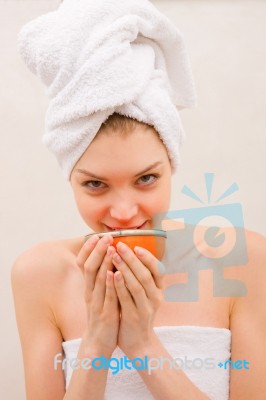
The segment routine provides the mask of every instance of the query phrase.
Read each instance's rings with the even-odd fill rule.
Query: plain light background
[[[198,95],[198,108],[181,113],[187,134],[187,140],[182,151],[182,165],[175,176],[171,209],[198,207],[198,203],[180,193],[185,183],[207,202],[204,173],[209,172],[215,173],[213,200],[217,199],[234,181],[239,185],[239,191],[220,203],[238,202],[242,205],[246,228],[266,235],[266,215],[265,211],[266,193],[266,162],[265,158],[266,148],[265,128],[266,80],[266,2],[262,0],[182,0],[155,0],[155,5],[165,13],[184,34],[192,63]],[[22,25],[37,16],[57,8],[59,1],[51,0],[0,0],[0,40],[1,58],[0,127],[1,131],[0,160],[0,227],[0,260],[1,264],[0,295],[1,327],[0,398],[12,400],[24,399],[23,365],[10,285],[10,273],[13,262],[19,254],[36,243],[52,239],[68,238],[85,235],[88,231],[77,212],[69,185],[63,178],[55,159],[42,145],[41,138],[44,128],[44,117],[48,102],[42,84],[27,69],[18,55],[16,45],[17,34]]]

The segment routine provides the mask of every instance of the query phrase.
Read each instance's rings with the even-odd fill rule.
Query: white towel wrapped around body
[[[230,364],[226,361],[230,360],[231,354],[231,331],[225,328],[221,328],[200,326],[161,326],[154,327],[154,331],[165,348],[170,357],[165,357],[176,361],[183,371],[194,385],[198,387],[210,400],[229,400],[230,372]],[[113,370],[109,369],[104,397],[104,400],[114,400],[118,399],[137,400],[150,400],[154,399],[148,388],[143,380],[136,370],[123,367],[117,374],[113,374]],[[64,371],[66,389],[70,382],[73,371],[71,364],[77,357],[81,342],[81,338],[70,340],[62,343],[65,358]],[[166,360],[159,363],[154,359],[150,359],[150,365],[157,366],[157,372],[169,366],[169,362],[163,357],[154,357],[160,360]],[[110,357],[113,359],[122,360],[125,355],[118,346]],[[117,365],[118,361],[114,360],[113,365]],[[143,354],[139,354],[139,358],[143,358]],[[60,363],[57,368],[61,368]],[[155,371],[150,371],[152,375]]]
[[[56,156],[63,170],[65,177],[69,179],[73,167],[92,141],[104,121],[115,112],[128,116],[153,126],[159,134],[166,147],[174,171],[179,161],[179,150],[184,138],[184,134],[178,110],[195,105],[195,92],[190,65],[182,36],[175,26],[147,0],[64,0],[57,10],[41,16],[25,25],[19,35],[19,47],[21,55],[31,71],[37,75],[48,88],[50,102],[46,116],[46,126],[43,141]]]

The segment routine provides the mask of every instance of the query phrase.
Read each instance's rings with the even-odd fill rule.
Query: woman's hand
[[[114,247],[110,246],[113,240],[112,236],[106,236],[100,239],[96,234],[86,241],[79,253],[77,259],[77,263],[83,273],[85,281],[85,300],[88,312],[88,323],[84,338],[90,348],[109,356],[112,354],[117,345],[118,334],[120,313],[118,300],[114,284],[113,275],[112,271],[113,267],[112,257],[115,252]]]
[[[118,271],[114,274],[115,287],[121,308],[121,317],[118,338],[118,345],[124,353],[130,356],[144,350],[154,340],[156,336],[153,330],[153,323],[155,315],[163,300],[162,281],[162,277],[158,267],[160,262],[148,251],[142,248],[135,248],[136,255],[126,244],[120,242],[117,246],[117,251],[113,257],[113,262]]]

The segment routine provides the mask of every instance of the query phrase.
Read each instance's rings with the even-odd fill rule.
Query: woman
[[[265,275],[263,249],[264,240],[259,235],[247,234],[249,265],[233,268],[225,277],[239,279],[246,285],[248,295],[241,297],[214,297],[212,291],[212,274],[211,270],[201,271],[199,278],[199,302],[168,302],[164,300],[163,292],[169,285],[179,281],[179,275],[162,274],[158,267],[158,260],[145,249],[135,247],[134,252],[121,244],[114,248],[111,237],[99,239],[96,234],[86,241],[84,237],[40,244],[26,252],[18,258],[13,269],[12,278],[17,318],[24,358],[27,399],[110,399],[114,398],[199,399],[262,399],[265,395],[265,384],[262,379],[265,351]],[[163,26],[164,37],[172,38],[172,29],[148,2],[133,0],[122,6],[116,1],[102,1],[98,8],[92,3],[88,14],[85,1],[65,0],[58,11],[36,21],[24,35],[24,41],[31,42],[25,53],[29,65],[49,87],[51,102],[47,117],[46,143],[55,154],[71,184],[77,205],[84,221],[95,233],[120,228],[154,228],[155,215],[168,211],[171,189],[171,176],[178,161],[178,149],[182,140],[182,131],[176,105],[182,107],[193,103],[189,67],[184,58],[179,62],[185,51],[178,35],[172,39],[176,47],[160,42],[160,36],[151,36],[152,42],[148,42],[149,35]],[[136,371],[124,369],[115,375],[102,368],[76,368],[77,364],[62,369],[63,352],[69,360],[76,358],[80,360],[126,356],[130,359],[148,357],[155,364],[149,364],[150,368]],[[173,369],[167,360],[162,367],[155,369],[156,359],[169,359],[187,357],[188,363]],[[125,32],[132,34],[137,24],[140,33],[132,43],[132,54],[122,47]],[[102,29],[91,32],[92,41],[80,46],[97,17]],[[230,372],[230,393],[228,393],[229,377],[228,359],[241,362]],[[172,75],[168,51],[172,52],[178,76]],[[209,363],[219,360],[225,364],[223,369]],[[144,24],[146,14],[153,22],[152,28]],[[204,362],[200,369],[192,362],[197,358]],[[121,46],[112,60],[117,45],[116,38],[120,38]],[[48,39],[52,28],[55,41],[55,45]],[[246,330],[252,326],[252,336]],[[66,39],[66,27],[70,32]],[[165,58],[159,58],[162,50]],[[74,20],[78,25],[70,26]],[[86,57],[93,54],[93,60]],[[90,17],[90,25],[85,17]]]

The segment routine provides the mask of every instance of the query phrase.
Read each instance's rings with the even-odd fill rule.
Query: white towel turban
[[[38,76],[47,87],[50,101],[46,116],[44,142],[57,158],[66,178],[69,179],[72,169],[94,138],[102,124],[114,111],[150,125],[156,129],[167,149],[173,171],[179,163],[179,149],[184,138],[184,134],[178,110],[195,105],[195,90],[189,61],[182,36],[175,26],[147,0],[64,0],[57,10],[41,16],[25,25],[19,35],[19,46],[20,52],[29,69]]]

